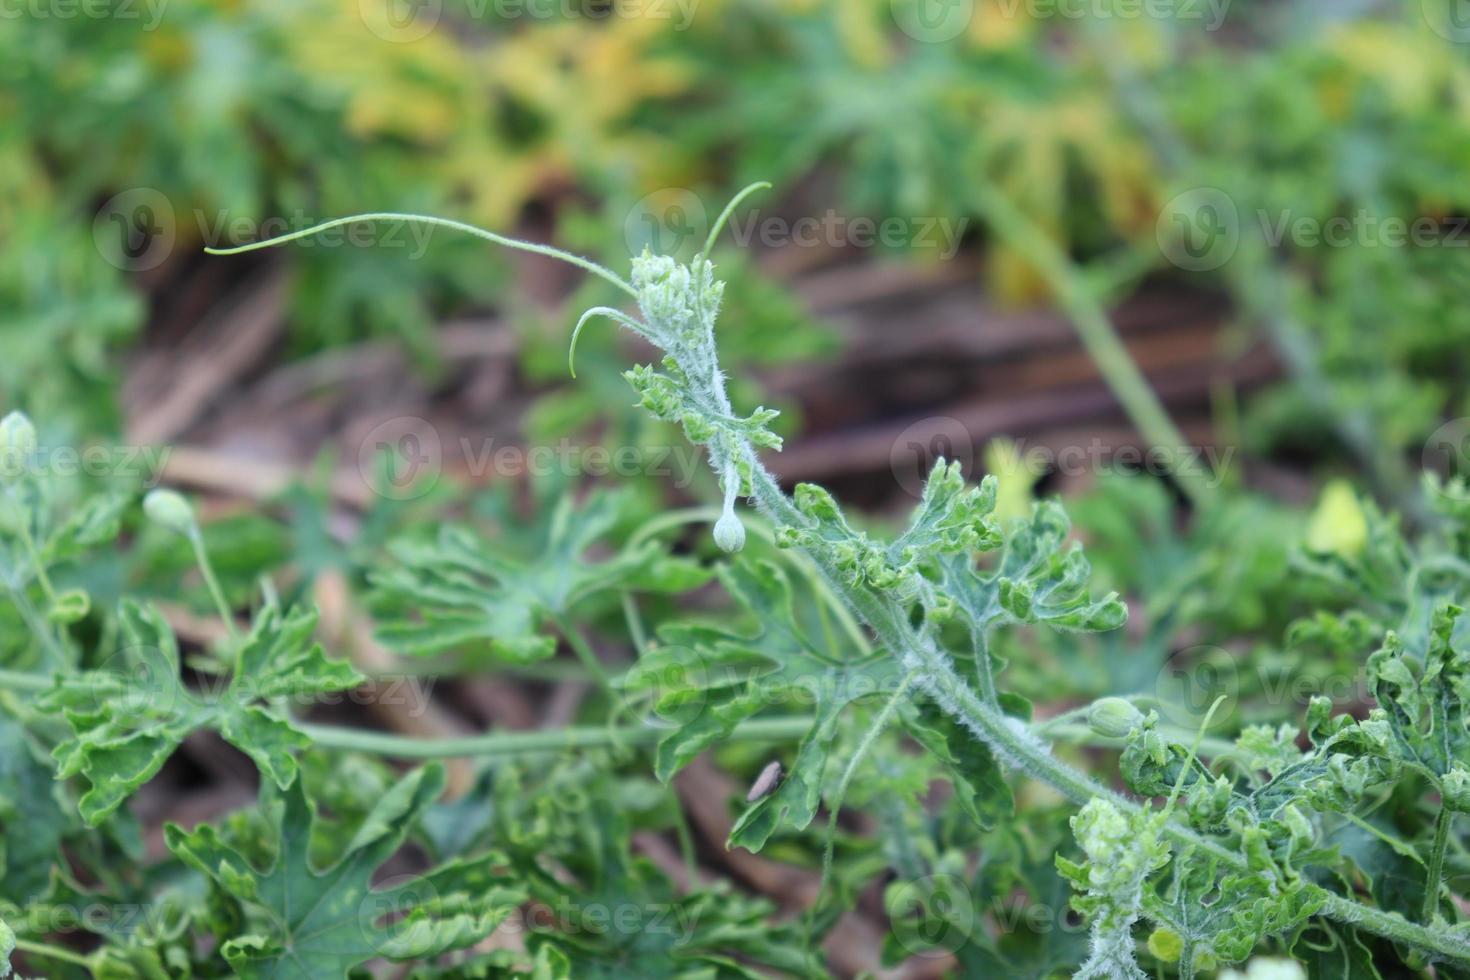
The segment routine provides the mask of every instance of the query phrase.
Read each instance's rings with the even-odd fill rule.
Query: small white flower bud
[[[24,413],[13,411],[0,420],[0,478],[13,479],[23,472],[37,447],[37,437],[34,425]]]
[[[745,530],[740,520],[733,511],[726,511],[715,524],[713,533],[715,541],[722,550],[733,553],[742,550],[745,540]]]
[[[149,492],[143,502],[144,511],[148,518],[155,523],[178,533],[188,535],[195,529],[196,523],[193,509],[185,497],[178,492],[168,489],[156,489]]]

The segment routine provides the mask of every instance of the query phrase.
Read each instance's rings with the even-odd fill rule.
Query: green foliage
[[[702,584],[708,576],[696,563],[669,555],[656,540],[625,548],[600,561],[588,553],[631,513],[629,494],[595,493],[578,507],[569,495],[545,503],[536,521],[519,533],[509,531],[514,514],[502,513],[499,529],[524,547],[519,557],[497,548],[467,528],[444,527],[432,542],[403,540],[391,548],[396,567],[372,576],[380,618],[380,638],[390,647],[411,654],[424,655],[484,645],[495,660],[524,664],[553,655],[557,641],[541,629],[570,615],[579,602],[614,591],[683,592]]]
[[[631,496],[541,484],[529,515],[502,496],[478,508],[486,527],[413,528],[367,560],[382,637],[407,654],[465,654],[442,663],[472,677],[490,660],[524,671],[556,669],[557,635],[581,661],[570,669],[599,684],[584,710],[597,726],[470,736],[443,744],[298,720],[318,698],[358,687],[367,679],[321,649],[310,608],[284,613],[269,566],[229,596],[215,579],[207,535],[185,498],[155,490],[142,509],[191,552],[227,635],[186,662],[160,609],[128,596],[114,609],[49,579],[116,534],[133,498],[97,497],[58,516],[78,495],[21,471],[5,475],[15,518],[4,524],[7,584],[26,631],[0,704],[0,730],[18,760],[0,770],[6,882],[28,898],[24,916],[3,910],[19,953],[112,975],[349,976],[376,959],[411,962],[415,977],[812,976],[824,971],[817,946],[861,889],[880,890],[891,927],[886,959],[941,950],[974,974],[1140,978],[1155,972],[1192,978],[1269,950],[1290,950],[1326,970],[1393,961],[1453,977],[1470,965],[1470,934],[1445,880],[1470,869],[1453,841],[1456,818],[1470,808],[1470,725],[1463,603],[1470,586],[1464,485],[1430,482],[1441,521],[1411,538],[1388,513],[1339,489],[1293,537],[1281,512],[1244,494],[1209,502],[1183,532],[1161,495],[1144,489],[1102,534],[1105,575],[1121,589],[1161,588],[1168,599],[1140,601],[1146,671],[1184,634],[1331,650],[1330,667],[1363,682],[1362,704],[1314,697],[1298,711],[1263,679],[1217,697],[1203,721],[1171,699],[1049,678],[1031,662],[1116,650],[1129,610],[1119,592],[1095,592],[1092,567],[1057,500],[998,517],[996,480],[969,487],[959,466],[938,460],[908,524],[893,534],[844,510],[825,488],[802,483],[788,497],[761,460],[781,446],[773,410],[737,411],[721,367],[715,330],[725,290],[706,251],[687,263],[644,251],[627,279],[575,256],[477,231],[490,240],[567,260],[630,295],[638,312],[593,308],[660,349],[662,362],[627,372],[642,407],[705,447],[721,505],[649,518]],[[822,892],[799,924],[727,884],[703,886],[680,801],[665,785],[708,749],[738,772],[773,772],[734,819],[727,844],[821,870]],[[260,804],[191,829],[164,828],[172,859],[144,870],[124,805],[197,732],[214,733],[244,752],[260,775]],[[138,929],[100,927],[88,953],[53,944],[43,911],[83,895],[155,898],[168,913]],[[1021,893],[1059,908],[1070,882],[1088,940],[1005,926],[977,904]],[[435,763],[397,774],[345,751],[423,757],[537,755],[536,763],[484,763],[445,801],[446,773]],[[669,532],[714,515],[715,564],[675,552]],[[687,881],[677,883],[636,845],[640,831],[679,839]],[[470,950],[516,916],[528,926],[523,947]],[[871,813],[880,835],[853,834],[839,819],[851,799]],[[61,856],[77,837],[72,812],[99,831],[78,848],[81,876]],[[1034,696],[1081,702],[1038,722]],[[373,881],[428,854],[428,870],[376,886]],[[18,834],[46,877],[11,862]],[[236,603],[254,607],[249,633],[235,636]],[[0,432],[12,447],[32,441],[13,419]],[[1152,536],[1108,549],[1133,524]],[[1213,595],[1243,569],[1241,596]],[[1111,749],[1130,795],[1113,791]],[[646,700],[654,717],[621,725]]]
[[[636,776],[619,776],[609,770],[614,760],[596,756],[535,773],[511,766],[485,768],[470,795],[427,814],[428,833],[438,854],[456,853],[480,839],[497,841],[509,867],[530,892],[537,911],[527,917],[527,954],[514,957],[498,954],[471,960],[445,975],[426,971],[423,976],[498,976],[508,962],[533,975],[608,978],[628,975],[667,978],[696,975],[724,978],[752,978],[771,974],[809,976],[818,970],[794,926],[771,923],[772,905],[734,891],[724,882],[709,888],[680,889],[651,861],[633,852],[633,822],[649,820],[648,804],[659,797]]]
[[[846,636],[827,635],[830,645],[812,641],[797,615],[787,574],[770,562],[741,561],[719,572],[722,586],[755,624],[750,634],[695,624],[669,624],[660,633],[660,649],[639,662],[626,685],[630,691],[653,690],[656,713],[675,727],[659,743],[654,771],[665,782],[707,748],[726,741],[739,723],[772,706],[799,705],[812,713],[811,725],[779,787],[745,812],[731,831],[729,845],[759,850],[783,823],[804,830],[816,816],[841,713],[858,699],[891,692],[899,678],[898,666]]]
[[[223,938],[222,955],[241,977],[306,979],[324,976],[344,976],[368,959],[414,960],[469,946],[484,937],[524,899],[513,883],[497,872],[498,856],[489,852],[467,860],[451,862],[387,886],[371,882],[376,869],[394,855],[425,810],[443,790],[443,768],[430,766],[414,771],[389,789],[364,819],[339,859],[328,867],[315,868],[308,852],[313,814],[299,779],[283,790],[269,848],[275,855],[268,869],[262,869],[207,824],[188,831],[170,823],[164,830],[169,848],[243,909],[242,928]],[[262,809],[271,807],[272,792],[263,789]]]
[[[58,675],[38,704],[40,710],[65,717],[73,735],[55,748],[59,778],[82,774],[92,786],[80,801],[80,813],[89,824],[97,824],[158,771],[185,737],[199,728],[211,728],[253,759],[263,775],[285,790],[297,775],[293,751],[304,749],[310,742],[274,704],[356,686],[365,679],[346,663],[329,660],[311,638],[316,626],[316,614],[300,611],[284,616],[273,607],[263,610],[236,653],[227,685],[214,697],[196,695],[180,681],[177,642],[158,610],[127,602],[119,612],[125,645],[119,658],[104,669]]]

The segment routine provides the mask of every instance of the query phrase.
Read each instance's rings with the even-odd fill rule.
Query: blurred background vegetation
[[[933,454],[958,456],[972,477],[999,471],[1014,513],[1053,490],[1073,497],[1104,577],[1149,602],[1154,657],[1110,667],[1098,690],[1149,679],[1182,636],[1278,636],[1304,605],[1282,589],[1318,498],[1317,545],[1361,550],[1372,502],[1423,519],[1416,469],[1457,470],[1465,461],[1467,282],[1464,161],[1470,158],[1470,40],[1453,1],[1331,3],[1252,0],[676,0],[170,2],[34,7],[0,38],[0,399],[39,420],[47,444],[174,445],[162,479],[210,495],[224,577],[244,596],[262,570],[293,560],[304,590],[334,566],[359,578],[389,533],[467,484],[497,483],[470,444],[680,445],[670,432],[633,412],[619,371],[639,352],[609,330],[589,334],[573,385],[563,355],[576,310],[614,297],[549,262],[501,253],[470,237],[393,225],[225,261],[202,253],[359,211],[415,211],[450,217],[586,253],[618,270],[643,245],[690,255],[731,193],[755,178],[773,181],[715,255],[731,284],[722,340],[741,403],[781,406],[789,448],[773,463],[784,478],[817,478],[882,514],[903,510]],[[388,500],[365,471],[374,443],[405,418],[434,431],[446,480],[427,499]],[[1186,522],[1198,491],[1165,471],[1123,481],[1159,430],[1147,423],[1148,389],[1165,405],[1185,445],[1214,453],[1209,492],[1224,501]],[[712,493],[696,477],[671,497],[661,476],[640,483],[645,512]],[[127,572],[134,585],[160,573],[156,554]],[[860,222],[897,222],[895,235],[863,237]],[[1082,450],[1088,466],[1055,466],[1068,449]],[[240,500],[270,501],[267,513],[241,513]],[[1128,357],[1106,354],[1115,330]]]
[[[903,268],[949,263],[993,319],[1054,304],[1060,286],[995,219],[998,207],[1067,252],[1087,289],[1112,307],[1167,292],[1182,319],[1218,317],[1226,328],[1197,339],[1221,362],[1263,336],[1282,354],[1235,424],[1253,452],[1387,454],[1415,449],[1445,418],[1462,414],[1466,313],[1462,167],[1470,146],[1470,73],[1450,2],[1359,3],[937,0],[686,0],[385,4],[357,0],[141,2],[70,17],[41,7],[0,37],[0,290],[3,400],[77,436],[109,436],[127,429],[129,374],[154,346],[176,347],[260,263],[208,261],[199,249],[360,210],[419,210],[559,242],[622,268],[628,230],[653,224],[678,233],[683,190],[711,212],[752,178],[777,184],[763,214],[950,220],[964,229],[961,254],[949,258],[916,232],[898,249],[827,242],[725,257],[756,326],[731,316],[729,343],[770,320],[751,354],[789,363],[834,350],[801,297],[801,277],[840,263]],[[498,310],[526,334],[524,372],[549,385],[531,354],[564,338],[564,316],[525,324],[561,299],[559,284],[517,290],[509,260],[474,241],[439,233],[422,253],[387,247],[301,248],[260,262],[288,266],[271,366],[385,339],[409,354],[424,377],[443,379],[445,320]],[[1169,262],[1168,203],[1195,188],[1221,188],[1237,210],[1243,243],[1227,263],[1197,271]],[[1359,216],[1434,220],[1437,234],[1416,246],[1390,247],[1354,231],[1340,247],[1252,246],[1262,224]],[[1392,481],[1396,462],[1356,460]],[[931,283],[913,301],[955,297]],[[177,437],[202,421],[194,416],[164,428]],[[263,368],[237,364],[223,383]]]
[[[1393,563],[1372,544],[1465,499],[1419,489],[1420,470],[1464,475],[1470,462],[1470,225],[1470,28],[1456,0],[207,0],[137,0],[78,7],[55,0],[6,9],[0,28],[0,405],[34,417],[46,446],[172,446],[160,479],[197,495],[226,594],[248,607],[264,574],[288,598],[317,602],[331,638],[369,668],[393,666],[356,601],[394,536],[426,536],[446,512],[493,526],[499,546],[533,554],[569,473],[554,474],[512,502],[527,467],[490,463],[497,447],[684,447],[679,434],[633,410],[621,370],[649,352],[609,329],[588,328],[571,382],[565,348],[578,312],[620,298],[571,270],[444,231],[390,224],[227,260],[203,254],[360,211],[421,211],[564,247],[621,271],[644,245],[690,257],[731,194],[755,179],[775,184],[740,212],[714,256],[730,284],[720,340],[737,407],[779,406],[787,448],[770,462],[784,480],[817,479],[883,521],[904,512],[935,454],[959,458],[971,478],[998,472],[1007,517],[1051,492],[1065,495],[1102,590],[1118,588],[1134,608],[1128,630],[1093,638],[1022,635],[1010,682],[1052,717],[1099,694],[1165,691],[1177,656],[1250,658],[1263,669],[1230,674],[1242,721],[1277,721],[1293,706],[1252,697],[1254,686],[1353,677],[1371,638],[1313,610],[1349,608],[1357,580]],[[514,691],[485,681],[483,649],[466,656],[445,717],[378,719],[415,735],[600,720],[556,693],[567,672],[545,671]],[[124,592],[175,599],[190,549],[132,516],[131,549],[67,571],[96,598],[87,631]],[[620,543],[669,507],[717,499],[706,474],[626,478],[612,539]],[[375,447],[407,434],[436,439],[435,479],[402,493],[373,473]],[[186,645],[201,650],[219,638],[202,582],[165,609]],[[1193,480],[1140,463],[1139,450],[1175,440],[1215,460]],[[770,866],[720,853],[748,883],[785,903],[794,891]],[[595,608],[599,648],[628,657],[622,610]],[[814,831],[781,843],[780,859],[815,867],[820,846]],[[238,791],[240,769],[197,749],[192,764]],[[28,655],[16,612],[5,606],[3,662]],[[938,854],[972,852],[976,837],[923,827]],[[719,761],[744,779],[767,759],[735,745]],[[1049,824],[992,834],[1062,840],[1064,809]],[[1034,870],[1037,894],[1056,884],[1049,847]],[[871,835],[842,843],[858,859],[882,848]],[[684,796],[730,797],[734,781]],[[185,772],[171,791],[191,793],[200,776]],[[1159,431],[1153,397],[1178,431]],[[669,609],[648,599],[651,625]]]
[[[672,433],[632,411],[620,370],[641,353],[609,330],[588,332],[572,384],[563,357],[576,310],[616,298],[550,262],[504,254],[471,237],[394,225],[228,260],[202,254],[361,210],[438,214],[586,253],[618,270],[643,245],[691,255],[726,199],[752,179],[773,181],[715,255],[731,284],[722,340],[741,404],[779,405],[788,447],[773,463],[784,478],[816,478],[880,513],[902,512],[934,454],[958,456],[972,477],[1001,472],[1013,511],[1054,490],[1075,498],[1104,575],[1155,606],[1158,656],[1130,669],[1147,679],[1183,629],[1276,637],[1299,608],[1280,590],[1323,484],[1350,528],[1323,547],[1361,548],[1359,491],[1420,519],[1417,469],[1457,470],[1465,461],[1467,277],[1464,161],[1470,158],[1470,49],[1453,1],[1322,3],[1254,0],[488,0],[139,3],[62,9],[41,4],[0,37],[0,400],[37,418],[47,444],[173,445],[163,480],[213,495],[220,562],[242,596],[262,570],[293,559],[306,590],[323,568],[361,574],[389,532],[465,485],[498,482],[476,445],[680,445]],[[427,499],[386,500],[363,471],[374,445],[406,418],[435,433],[446,478]],[[1155,469],[1141,490],[1135,451],[1161,441],[1137,410],[1141,388],[1157,393],[1184,444],[1215,454],[1208,481],[1225,502],[1184,524],[1195,490]],[[670,497],[664,477],[641,481],[646,512],[713,492],[695,479]],[[1115,329],[1139,377],[1097,352]],[[862,237],[861,222],[897,222],[895,235]],[[239,512],[241,499],[272,502],[266,514]],[[1055,465],[1071,448],[1087,466]]]

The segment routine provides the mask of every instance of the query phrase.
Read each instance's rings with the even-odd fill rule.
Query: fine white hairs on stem
[[[715,525],[713,533],[716,542],[722,550],[733,553],[742,550],[745,540],[745,530],[743,524],[735,511],[735,501],[740,485],[740,476],[733,461],[726,464],[723,476],[724,492],[723,513]]]
[[[729,403],[714,351],[713,328],[723,284],[715,282],[708,255],[737,207],[751,195],[772,185],[762,181],[750,184],[734,196],[713,223],[701,253],[691,266],[681,265],[669,257],[644,256],[645,268],[654,270],[646,281],[640,280],[639,260],[635,260],[633,282],[586,258],[550,246],[513,239],[458,221],[408,213],[374,212],[333,219],[302,230],[258,242],[227,248],[205,248],[210,254],[231,255],[294,241],[349,223],[393,221],[418,223],[468,233],[503,246],[559,259],[603,278],[637,301],[647,323],[608,305],[586,310],[572,331],[568,351],[568,371],[575,377],[575,351],[583,327],[596,316],[610,319],[663,349],[672,359],[690,361],[679,365],[695,390],[681,410],[686,427],[692,425],[719,437],[711,441],[711,461],[720,476],[724,498],[723,511],[713,530],[717,545],[729,553],[743,549],[746,531],[734,508],[743,481],[735,460],[752,451],[749,434],[732,423]],[[778,448],[780,441],[772,438],[762,444]]]

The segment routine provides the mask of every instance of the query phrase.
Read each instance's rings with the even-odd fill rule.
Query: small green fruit
[[[1151,954],[1163,963],[1174,963],[1179,961],[1183,950],[1183,940],[1178,934],[1167,928],[1161,927],[1154,930],[1147,939],[1147,946]]]
[[[1446,773],[1441,783],[1443,805],[1446,809],[1456,812],[1465,813],[1470,812],[1470,770],[1457,764]]]
[[[1114,697],[1105,697],[1093,703],[1089,709],[1087,716],[1089,727],[1099,736],[1109,738],[1124,738],[1133,730],[1142,725],[1144,718],[1137,708],[1125,699]]]

